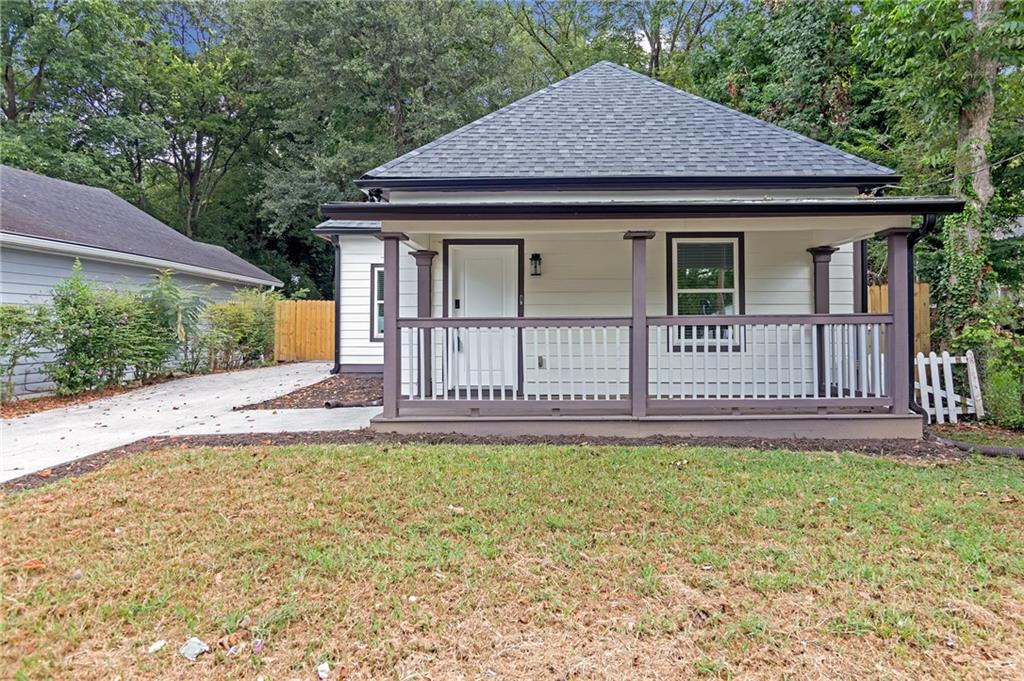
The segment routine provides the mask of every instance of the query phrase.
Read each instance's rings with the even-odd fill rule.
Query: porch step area
[[[379,416],[370,421],[374,431],[404,434],[421,433],[454,433],[480,436],[555,435],[642,437],[655,436],[704,437],[763,437],[769,439],[799,438],[840,440],[849,439],[920,439],[923,435],[922,418],[918,415],[832,413],[826,414],[692,415],[634,417],[622,415],[588,416],[401,416],[390,418]]]

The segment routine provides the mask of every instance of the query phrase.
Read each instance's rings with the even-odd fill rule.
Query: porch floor
[[[370,423],[374,431],[408,434],[413,433],[455,433],[473,435],[511,436],[522,435],[559,435],[643,437],[651,436],[740,437],[833,439],[919,439],[923,437],[923,425],[920,415],[896,415],[884,413],[831,413],[827,414],[683,415],[634,417],[625,415],[580,416],[441,416],[409,415],[390,418],[376,417]]]

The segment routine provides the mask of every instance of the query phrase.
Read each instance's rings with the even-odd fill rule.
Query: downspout
[[[332,374],[341,374],[341,300],[340,296],[341,290],[341,253],[340,236],[336,234],[331,234],[330,239],[334,249],[334,279],[333,283],[334,303],[334,365],[330,372]]]
[[[936,230],[937,223],[936,214],[924,214],[921,226],[908,236],[908,290],[910,315],[908,327],[909,331],[909,346],[914,349],[915,328],[914,301],[915,286],[914,267],[914,249],[917,243]],[[929,414],[917,401],[913,390],[911,390],[911,397],[909,406],[911,410],[927,419]],[[913,387],[915,368],[915,362],[911,362],[909,380]]]

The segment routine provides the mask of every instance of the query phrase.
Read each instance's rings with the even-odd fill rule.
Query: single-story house
[[[214,284],[209,296],[213,300],[225,300],[239,287],[281,287],[282,282],[220,246],[193,241],[105,189],[91,187],[51,178],[7,166],[0,166],[0,304],[40,304],[49,302],[52,288],[71,273],[76,258],[81,263],[83,274],[89,280],[127,291],[147,285],[160,270],[170,270],[180,284],[203,287]],[[42,356],[20,368],[15,378],[15,394],[46,391],[50,386],[38,366],[49,358]]]
[[[888,168],[658,82],[620,66],[603,61],[368,172],[357,181],[367,201],[324,204],[318,234],[336,243],[340,364],[381,365],[384,378],[384,409],[372,427],[388,431],[556,434],[666,434],[834,437],[921,437],[922,421],[913,409],[910,375],[910,289],[915,215],[930,230],[938,215],[960,211],[964,203],[951,197],[881,195],[901,178]],[[863,239],[883,235],[889,244],[890,313],[868,314],[864,308]]]

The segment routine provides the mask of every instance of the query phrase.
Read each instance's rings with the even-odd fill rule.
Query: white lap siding
[[[71,274],[75,257],[27,250],[4,246],[0,251],[0,303],[22,305],[50,303],[52,289]],[[87,280],[119,290],[137,290],[152,281],[157,270],[153,268],[80,258],[83,274]],[[49,391],[53,387],[41,370],[42,364],[52,358],[51,353],[41,353],[38,358],[18,368],[15,375],[15,395]],[[186,274],[175,274],[174,278],[179,284],[199,288],[215,284],[208,294],[211,300],[220,301],[228,299],[237,286],[227,282],[218,282]]]
[[[524,311],[526,317],[628,317],[631,313],[631,246],[619,233],[549,233],[524,235]],[[627,329],[524,331],[524,388],[528,396],[545,396],[550,392],[602,398],[625,395],[628,362]],[[813,282],[811,257],[806,249],[818,244],[810,231],[753,231],[744,233],[744,293],[746,314],[799,314],[812,312]],[[789,395],[790,352],[794,352],[793,366],[806,365],[808,371],[798,374],[793,390],[811,389],[810,330],[786,330],[777,339],[773,330],[767,340],[766,358],[754,367],[752,359],[741,371],[738,355],[733,358],[734,368],[725,370],[725,354],[698,352],[694,358],[668,350],[668,330],[651,332],[652,393],[657,390],[656,367],[667,377],[692,383],[695,371],[702,379],[704,370],[719,371],[728,391],[740,394],[740,382],[746,383],[748,394],[757,381],[760,393],[779,392],[779,382]],[[648,315],[667,315],[666,234],[660,231],[648,244]],[[844,246],[835,255],[831,271],[832,311],[852,312],[852,247]],[[433,270],[433,316],[443,315],[443,235],[422,236],[423,243],[439,253]],[[488,339],[498,339],[496,332],[483,332],[479,338],[469,335],[460,342],[485,356]],[[442,364],[443,340],[435,338],[433,367],[439,382]],[[529,257],[533,252],[542,255],[542,276],[529,276]],[[804,340],[804,361],[800,363],[800,338]],[[495,372],[495,381],[501,381],[500,372]],[[475,378],[487,377],[486,369]],[[757,342],[765,345],[762,332]],[[723,231],[744,231],[739,227]],[[410,373],[403,362],[403,374]],[[408,347],[403,343],[403,359]]]
[[[371,299],[372,290],[371,267],[375,265],[383,266],[383,243],[373,236],[346,236],[341,237],[341,296],[342,309],[340,329],[341,364],[377,368],[383,363],[383,342],[371,340]],[[404,243],[400,245],[400,316],[416,316],[416,280],[415,263],[409,253],[412,249]]]

